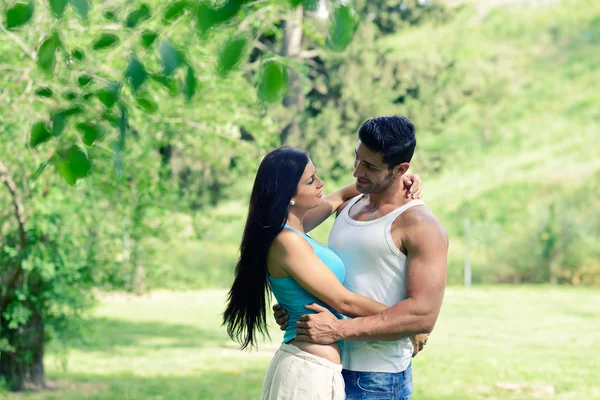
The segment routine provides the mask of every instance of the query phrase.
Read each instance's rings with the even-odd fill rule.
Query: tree
[[[294,65],[276,52],[266,52],[253,62],[246,62],[256,43],[253,39],[257,24],[272,22],[263,16],[279,16],[302,2],[228,0],[218,3],[184,0],[119,2],[78,0],[14,0],[4,6],[0,30],[10,40],[1,43],[11,58],[3,63],[2,86],[8,88],[2,109],[16,109],[17,113],[4,113],[0,128],[8,139],[0,144],[3,156],[0,174],[14,210],[2,220],[2,318],[0,322],[0,373],[15,391],[27,386],[44,387],[43,345],[50,335],[63,339],[71,335],[71,322],[93,303],[90,288],[123,285],[142,292],[147,271],[140,256],[146,237],[161,233],[148,217],[168,203],[171,208],[204,207],[217,199],[209,197],[279,140],[277,126],[267,112],[269,104],[281,102],[287,89],[288,69]],[[130,256],[116,260],[119,249]]]

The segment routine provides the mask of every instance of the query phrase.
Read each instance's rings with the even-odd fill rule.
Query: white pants
[[[343,365],[334,363],[326,359],[303,351],[293,345],[283,344],[274,356],[265,375],[262,390],[262,400],[345,400],[345,390],[344,381],[341,373]]]

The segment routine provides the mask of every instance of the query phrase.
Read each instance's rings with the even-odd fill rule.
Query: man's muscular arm
[[[432,331],[440,311],[446,283],[448,239],[445,231],[437,219],[427,211],[410,214],[403,229],[403,238],[402,242],[407,254],[407,298],[382,312],[376,315],[345,320],[338,320],[321,307],[308,306],[319,313],[302,316],[297,325],[297,339],[325,344],[332,343],[339,340],[396,340]]]

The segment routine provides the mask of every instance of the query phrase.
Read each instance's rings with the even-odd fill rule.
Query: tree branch
[[[316,50],[304,50],[303,52],[302,50],[298,56],[301,58],[313,58],[318,56],[319,54],[320,53]]]
[[[2,298],[0,304],[0,312],[4,312],[7,303],[10,290],[14,288],[23,271],[22,266],[22,259],[27,246],[27,239],[25,227],[26,220],[24,208],[19,196],[17,187],[4,164],[0,160],[0,180],[8,189],[10,193],[13,206],[18,225],[19,237],[19,258],[13,271],[9,271],[2,288],[3,289]]]
[[[4,25],[0,23],[0,29],[24,51],[27,55],[28,56],[34,60],[36,60],[36,53],[30,50],[25,43],[22,42],[20,38],[12,33],[6,29]]]

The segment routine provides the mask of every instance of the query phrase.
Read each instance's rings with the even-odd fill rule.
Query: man
[[[360,129],[355,161],[356,186],[361,195],[343,204],[337,211],[338,216],[329,237],[329,245],[344,262],[346,269],[346,286],[352,291],[390,306],[387,310],[373,316],[339,320],[326,309],[315,304],[306,306],[317,314],[303,315],[297,325],[297,340],[328,344],[343,340],[342,360],[347,399],[409,399],[412,393],[412,379],[411,358],[423,348],[428,334],[432,331],[440,311],[446,282],[448,239],[443,227],[421,200],[406,198],[402,177],[407,171],[416,146],[414,125],[404,117],[393,116],[374,118],[364,123]],[[278,323],[286,323],[277,312]],[[412,344],[410,337],[416,337]]]

